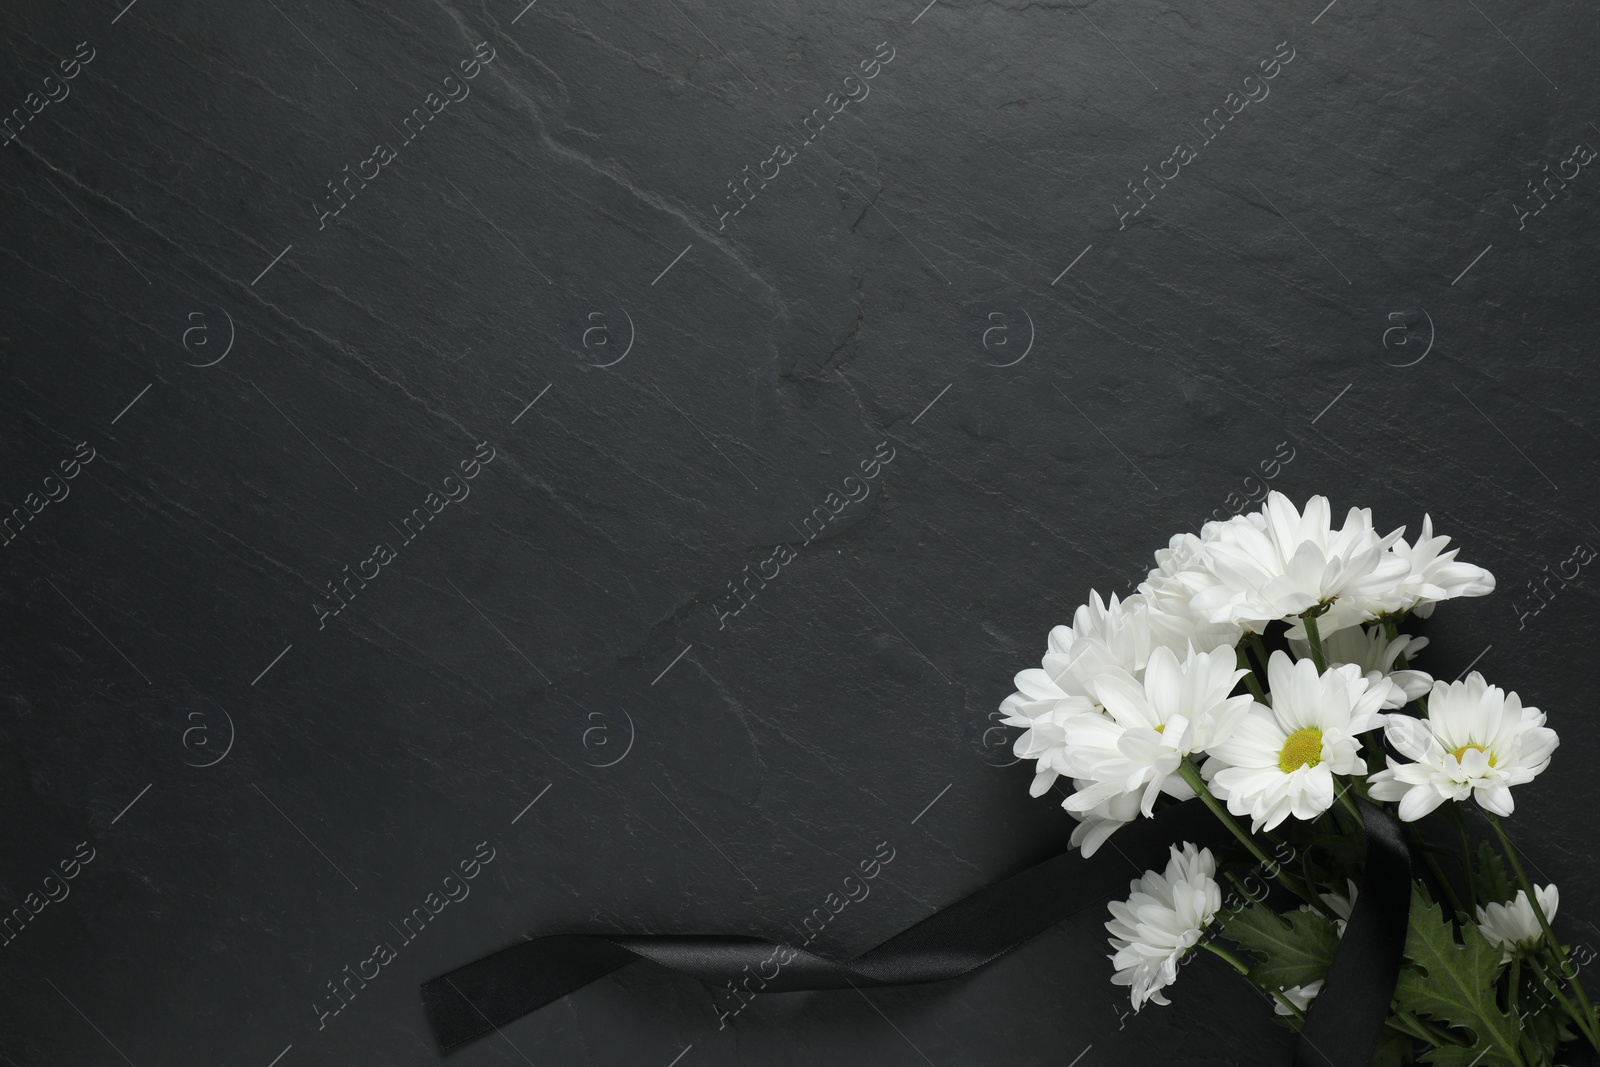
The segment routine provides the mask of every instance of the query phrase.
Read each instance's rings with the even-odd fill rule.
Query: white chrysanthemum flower
[[[1004,724],[1026,728],[1014,743],[1014,754],[1020,758],[1036,760],[1035,776],[1030,786],[1030,795],[1037,797],[1046,792],[1066,769],[1063,762],[1065,747],[1063,724],[1075,715],[1095,712],[1095,707],[1086,696],[1069,694],[1039,668],[1020,672],[1014,680],[1019,689],[1000,704]]]
[[[1293,1004],[1302,1014],[1308,1009],[1310,1004],[1324,987],[1324,979],[1317,979],[1306,984],[1293,986],[1280,990],[1281,995]],[[1281,1002],[1274,1000],[1274,1013],[1281,1016],[1289,1016],[1294,1013]]]
[[[1170,1004],[1161,990],[1175,981],[1179,961],[1196,945],[1221,908],[1221,890],[1215,879],[1216,867],[1211,851],[1186,842],[1180,848],[1174,845],[1164,875],[1148,870],[1141,878],[1130,883],[1131,895],[1127,901],[1109,903],[1112,921],[1105,924],[1114,953],[1109,958],[1117,969],[1112,984],[1130,986],[1133,1010],[1137,1011],[1147,1002]]]
[[[1214,623],[1198,615],[1193,609],[1193,597],[1202,589],[1221,584],[1204,566],[1206,544],[1215,537],[1218,523],[1210,522],[1205,525],[1200,536],[1187,533],[1175,535],[1166,548],[1155,551],[1155,566],[1139,586],[1139,592],[1155,611],[1150,624],[1163,643],[1181,652],[1189,643],[1206,652],[1218,647],[1237,645],[1243,634],[1243,627],[1233,622]]]
[[[1332,528],[1329,502],[1325,497],[1313,496],[1302,514],[1285,495],[1273,490],[1266,500],[1258,522],[1242,516],[1216,526],[1202,556],[1205,567],[1220,583],[1195,593],[1191,606],[1198,615],[1215,622],[1236,622],[1258,633],[1271,621],[1291,618],[1321,604],[1331,608],[1319,621],[1320,629],[1329,633],[1361,621],[1366,616],[1360,598],[1394,588],[1408,571],[1408,564],[1389,550],[1403,532],[1402,528],[1382,537],[1373,529],[1370,509],[1350,509],[1341,528]]]
[[[1388,710],[1398,709],[1429,692],[1435,680],[1427,673],[1413,669],[1395,670],[1393,665],[1402,654],[1409,659],[1428,645],[1428,638],[1397,635],[1392,641],[1386,638],[1381,628],[1353,626],[1335,631],[1323,638],[1323,649],[1328,665],[1355,664],[1360,668],[1371,685],[1387,692],[1382,706]],[[1289,640],[1298,659],[1309,657],[1309,644],[1304,640]]]
[[[1358,893],[1358,888],[1353,880],[1347,880],[1348,892],[1344,894],[1326,892],[1318,894],[1329,913],[1333,915],[1337,935],[1342,938]],[[1281,994],[1303,1013],[1323,988],[1324,979],[1318,979],[1311,982],[1282,989]],[[1293,1014],[1286,1006],[1275,1000],[1274,1005],[1275,1014],[1288,1016]],[[1301,904],[1299,911],[1310,911],[1310,905]]]
[[[1356,735],[1383,725],[1382,704],[1388,689],[1372,687],[1355,663],[1330,668],[1320,675],[1311,660],[1292,661],[1288,654],[1279,650],[1271,655],[1268,666],[1271,707],[1255,703],[1226,739],[1210,747],[1206,770],[1213,794],[1226,802],[1231,814],[1251,817],[1253,832],[1274,829],[1290,816],[1310,821],[1335,804],[1334,776],[1365,771]]]
[[[1105,603],[1092,591],[1089,603],[1078,607],[1071,626],[1053,627],[1041,667],[1068,692],[1085,695],[1100,704],[1094,684],[1109,668],[1117,668],[1137,676],[1145,667],[1151,653],[1161,646],[1181,654],[1191,646],[1206,652],[1237,643],[1242,631],[1236,626],[1209,624],[1186,614],[1168,614],[1140,592],[1120,600],[1114,595]]]
[[[1037,760],[1031,795],[1040,796],[1063,774],[1067,774],[1062,727],[1070,718],[1101,706],[1095,687],[1100,677],[1113,669],[1140,677],[1153,649],[1165,647],[1181,651],[1193,644],[1204,652],[1239,640],[1239,628],[1199,623],[1190,618],[1165,615],[1139,593],[1120,600],[1113,594],[1108,602],[1092,591],[1089,603],[1078,607],[1071,626],[1054,626],[1040,667],[1022,671],[1015,678],[1017,690],[1000,705],[1004,723],[1026,729],[1014,744],[1017,757]]]
[[[1502,963],[1509,962],[1514,954],[1528,951],[1538,945],[1543,936],[1543,929],[1525,891],[1519,888],[1515,900],[1504,904],[1494,903],[1477,907],[1476,916],[1478,929],[1490,944],[1503,950]],[[1559,903],[1559,893],[1556,885],[1534,886],[1538,901],[1547,921],[1554,921]]]
[[[1063,723],[1065,765],[1072,776],[1087,782],[1063,804],[1070,811],[1090,811],[1117,797],[1132,794],[1140,796],[1140,812],[1149,817],[1157,797],[1164,792],[1179,799],[1191,799],[1195,794],[1177,773],[1184,759],[1223,740],[1254,703],[1250,695],[1228,696],[1246,671],[1238,669],[1232,649],[1203,652],[1191,649],[1183,661],[1163,645],[1150,653],[1142,681],[1115,667],[1099,677],[1096,687],[1106,712],[1077,715]]]
[[[1500,816],[1511,816],[1514,806],[1510,787],[1531,781],[1546,768],[1560,738],[1544,724],[1547,717],[1535,707],[1523,707],[1518,695],[1487,684],[1479,672],[1472,672],[1463,682],[1436,682],[1428,698],[1428,719],[1390,715],[1385,734],[1390,745],[1413,762],[1404,764],[1389,756],[1387,767],[1369,778],[1370,796],[1381,801],[1399,801],[1399,817],[1406,822],[1420,819],[1448,800],[1465,801],[1470,795],[1484,808]]]
[[[1114,832],[1139,817],[1140,811],[1140,798],[1138,794],[1130,793],[1113,797],[1089,810],[1079,811],[1068,809],[1069,813],[1077,822],[1070,839],[1068,847],[1081,848],[1084,858],[1091,857]],[[1075,779],[1074,788],[1083,788],[1091,783]]]
[[[1392,589],[1375,594],[1367,606],[1372,615],[1409,611],[1423,618],[1428,618],[1439,601],[1466,596],[1484,596],[1496,589],[1494,576],[1484,568],[1456,560],[1458,549],[1443,551],[1451,539],[1446,536],[1434,536],[1430,516],[1425,515],[1420,535],[1414,545],[1399,539],[1392,547],[1393,554],[1407,563],[1407,571]]]

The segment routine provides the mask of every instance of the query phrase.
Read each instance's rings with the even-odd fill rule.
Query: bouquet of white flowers
[[[1428,618],[1439,601],[1492,592],[1493,575],[1458,559],[1426,517],[1417,541],[1375,531],[1369,510],[1351,509],[1337,529],[1327,499],[1313,496],[1303,511],[1274,491],[1260,509],[1171,539],[1135,595],[1092,600],[1051,632],[1041,666],[1021,672],[1001,709],[1008,724],[1025,728],[1014,750],[1037,764],[1031,792],[1043,795],[1064,775],[1075,787],[1062,804],[1078,822],[1071,843],[1091,855],[1127,823],[1197,797],[1241,846],[1235,855],[1176,844],[1164,872],[1147,871],[1111,909],[1112,982],[1130,987],[1133,1009],[1165,999],[1181,963],[1198,949],[1215,953],[1266,996],[1285,1025],[1300,1030],[1314,1011],[1366,877],[1374,827],[1399,824],[1415,878],[1385,907],[1400,913],[1404,939],[1375,1064],[1552,1065],[1564,1042],[1600,1049],[1600,1018],[1577,976],[1577,962],[1552,929],[1558,901],[1555,885],[1534,886],[1500,821],[1514,812],[1513,789],[1544,771],[1559,740],[1542,713],[1473,672],[1460,681],[1436,680],[1411,665],[1428,640],[1400,632],[1410,618]],[[1424,839],[1419,820],[1443,830],[1450,847]]]

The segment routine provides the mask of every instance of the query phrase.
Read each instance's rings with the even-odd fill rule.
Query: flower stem
[[[1239,974],[1248,976],[1250,968],[1234,954],[1209,940],[1201,940],[1198,945],[1218,956],[1230,964]]]
[[[1260,635],[1253,632],[1247,635],[1250,646],[1255,655],[1263,676],[1267,674],[1270,657]]]
[[[1517,1014],[1520,994],[1521,968],[1521,956],[1513,953],[1508,976],[1508,986],[1507,1009],[1509,1014]]]
[[[1248,656],[1244,648],[1241,646],[1236,648],[1238,666],[1247,672],[1243,678],[1248,688],[1257,701],[1264,703],[1266,699],[1264,693],[1253,669]]]
[[[1398,623],[1393,617],[1385,617],[1383,621],[1384,631],[1387,638],[1391,642],[1399,636]],[[1402,650],[1396,657],[1393,666],[1394,670],[1409,670],[1409,659]],[[1427,714],[1427,694],[1418,697],[1415,702],[1418,706],[1424,718]]]
[[[1460,922],[1471,921],[1472,915],[1464,910],[1459,899],[1433,854],[1427,847],[1413,823],[1402,823],[1403,831],[1417,853],[1421,854],[1428,869],[1446,899],[1446,902]]]
[[[1347,794],[1353,783],[1347,783],[1345,787],[1338,792],[1336,799],[1342,802],[1349,813],[1355,818],[1357,827],[1364,828],[1365,823],[1360,812]]]
[[[1560,991],[1559,984],[1545,970],[1535,957],[1530,954],[1527,958],[1528,964],[1540,981],[1567,1013],[1572,1017],[1588,1040],[1596,1049],[1600,1051],[1600,1038],[1596,1037],[1594,1017],[1591,1009],[1581,1009],[1570,1001]],[[1573,989],[1581,993],[1581,988],[1574,980]],[[1584,1010],[1588,1011],[1587,1017]]]
[[[1461,843],[1461,861],[1466,877],[1467,905],[1475,910],[1477,906],[1477,898],[1474,867],[1470,839],[1464,817],[1458,804],[1450,803],[1445,806],[1458,831]]]
[[[1301,615],[1305,626],[1311,658],[1319,673],[1325,673],[1327,669],[1327,663],[1316,619],[1324,609],[1321,605]]]
[[[1392,642],[1399,636],[1397,620],[1387,615],[1383,620],[1384,633],[1387,640]],[[1402,650],[1395,658],[1394,669],[1404,670],[1409,668],[1408,658]]]
[[[1185,758],[1179,769],[1180,774],[1205,804],[1258,861],[1268,876],[1275,879],[1308,904],[1319,914],[1326,917],[1322,902],[1312,893],[1282,869],[1282,865],[1268,857],[1259,846],[1216,798],[1210,792],[1195,765]]]
[[[1277,991],[1271,991],[1270,995],[1280,1004],[1284,1006],[1297,1021],[1303,1025],[1306,1020],[1304,1012],[1284,995],[1284,993]]]
[[[1544,933],[1544,946],[1559,965],[1565,963],[1559,942],[1541,905],[1534,887],[1528,878],[1515,848],[1496,815],[1486,811],[1485,815],[1495,831],[1504,852],[1511,863],[1520,888],[1524,891]],[[1600,1026],[1597,1022],[1594,1010],[1582,986],[1574,974],[1570,980],[1570,985],[1580,1005],[1576,1009],[1559,991],[1536,960],[1530,955],[1528,962],[1578,1024],[1596,1050],[1600,1052]]]

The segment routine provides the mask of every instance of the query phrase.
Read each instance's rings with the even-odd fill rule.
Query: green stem
[[[1388,640],[1392,642],[1399,634],[1397,621],[1391,617],[1386,617],[1383,622],[1385,634]],[[1395,670],[1409,670],[1408,658],[1403,651],[1397,655],[1393,665]],[[1427,695],[1417,697],[1416,702],[1424,718],[1427,714]]]
[[[1267,675],[1270,658],[1260,635],[1252,632],[1248,636],[1248,640],[1260,666],[1260,670],[1263,677]]]
[[[1516,850],[1495,813],[1484,811],[1501,844],[1502,849],[1511,863],[1520,888],[1524,891],[1544,933],[1544,947],[1559,965],[1564,965],[1564,955],[1534,888],[1521,863]],[[1582,1009],[1577,1011],[1552,984],[1551,989],[1563,1006],[1573,1017],[1596,1050],[1600,1052],[1600,1026],[1597,1022],[1594,1010],[1581,984],[1574,975],[1569,983]],[[1548,984],[1548,978],[1536,960],[1530,956],[1529,963]]]
[[[1357,827],[1364,827],[1364,821],[1359,810],[1348,796],[1349,790],[1354,783],[1346,783],[1345,788],[1340,789],[1336,798],[1343,803],[1347,811],[1355,818]]]
[[[1539,980],[1567,1013],[1578,1025],[1583,1034],[1596,1049],[1600,1051],[1600,1037],[1596,1037],[1594,1016],[1591,1008],[1587,1015],[1560,992],[1559,984],[1546,971],[1533,955],[1529,955],[1526,961]],[[1581,992],[1581,988],[1574,981],[1573,988]]]
[[[1464,817],[1458,804],[1450,803],[1445,805],[1451,818],[1456,825],[1461,843],[1461,861],[1466,877],[1468,903],[1474,910],[1472,914],[1476,915],[1477,900],[1474,865],[1469,835]]]
[[[1446,898],[1446,901],[1459,921],[1464,922],[1471,921],[1473,915],[1463,910],[1460,901],[1433,854],[1427,848],[1423,842],[1420,833],[1412,823],[1402,824],[1403,831],[1418,853],[1422,855],[1424,861]]]
[[[1252,904],[1259,903],[1258,897],[1253,896],[1240,879],[1233,871],[1225,871],[1224,875],[1245,900]]]
[[[1520,955],[1513,954],[1508,975],[1508,1014],[1519,1015],[1518,1008],[1520,995],[1521,963]]]
[[[1352,812],[1349,804],[1341,806],[1337,805],[1329,810],[1330,815],[1342,834],[1351,835],[1356,835],[1364,833],[1364,824],[1358,813]]]
[[[1239,974],[1248,976],[1250,968],[1234,954],[1209,940],[1202,940],[1197,945],[1218,956],[1230,964]]]
[[[1208,941],[1202,941],[1200,945],[1222,958],[1235,968],[1239,974],[1248,976],[1249,968],[1233,954]],[[1305,1021],[1305,1013],[1280,991],[1265,991],[1278,1003],[1287,1008],[1291,1015],[1303,1025]]]
[[[1555,936],[1536,894],[1534,886],[1528,878],[1520,860],[1517,850],[1505,832],[1499,818],[1491,812],[1484,811],[1485,816],[1494,830],[1507,857],[1511,863],[1520,888],[1527,894],[1532,909],[1539,922],[1549,944],[1559,957],[1559,941]]]
[[[1245,649],[1241,646],[1236,649],[1238,666],[1247,672],[1243,678],[1248,688],[1257,701],[1265,703],[1265,695],[1252,667]]]
[[[1296,1020],[1303,1025],[1306,1020],[1305,1013],[1281,992],[1273,990],[1270,994],[1279,1004],[1283,1005]]]
[[[1327,669],[1327,663],[1316,619],[1326,608],[1320,605],[1301,615],[1305,626],[1311,658],[1319,673],[1324,673]]]
[[[1267,856],[1226,809],[1208,790],[1198,770],[1193,763],[1185,759],[1179,768],[1180,774],[1196,793],[1202,801],[1259,862],[1265,872],[1277,871],[1271,876],[1312,907],[1314,911],[1326,917],[1322,901],[1282,869],[1281,864]]]
[[[1399,636],[1398,623],[1391,617],[1384,617],[1383,626],[1386,639],[1392,643]],[[1409,669],[1407,658],[1402,651],[1396,658],[1394,665],[1396,669],[1402,670]]]

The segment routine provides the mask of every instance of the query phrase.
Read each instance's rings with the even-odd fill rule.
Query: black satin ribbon
[[[1412,876],[1411,852],[1393,815],[1363,799],[1357,799],[1366,836],[1365,870],[1354,906],[1318,996],[1312,1002],[1297,1041],[1293,1063],[1297,1067],[1369,1067],[1386,1023],[1396,986],[1409,919]]]
[[[425,983],[421,989],[430,1025],[443,1052],[462,1046],[641,958],[712,984],[736,983],[758,975],[760,993],[916,984],[941,981],[970,973],[1072,915],[1126,894],[1128,883],[1146,868],[1164,869],[1171,843],[1184,840],[1216,848],[1233,840],[1202,804],[1187,801],[1130,825],[1088,860],[1076,852],[1061,853],[963,899],[849,961],[833,961],[791,946],[794,957],[761,982],[778,943],[746,936],[558,934],[527,940]],[[1296,1049],[1294,1067],[1367,1067],[1387,1016],[1397,976],[1409,910],[1410,856],[1391,816],[1362,801],[1368,841],[1367,874],[1323,990],[1316,1000]]]

